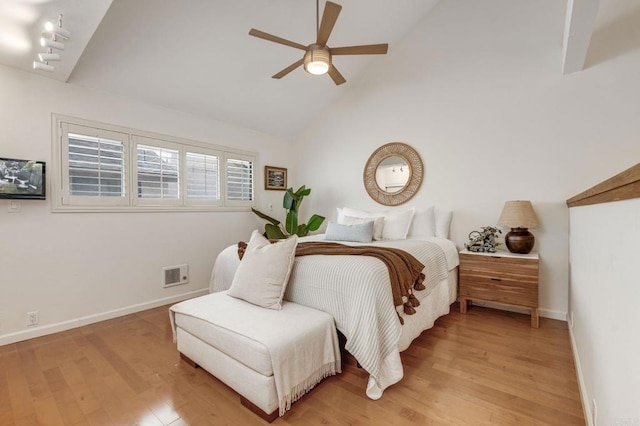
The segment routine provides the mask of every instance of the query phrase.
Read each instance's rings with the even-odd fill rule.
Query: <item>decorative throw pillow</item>
[[[397,213],[389,213],[385,215],[382,239],[385,240],[395,240],[406,239],[413,217],[415,208],[411,208],[411,209]]]
[[[354,242],[369,243],[372,241],[374,225],[374,221],[371,219],[367,220],[364,218],[365,222],[351,225],[329,222],[325,235],[325,240],[336,241],[347,241]]]
[[[434,206],[430,206],[424,209],[416,207],[411,226],[408,233],[408,237],[432,237],[436,236],[436,223]]]
[[[381,240],[383,231],[384,221],[384,213],[371,213],[345,207],[341,209],[338,207],[338,224],[353,224],[353,218],[362,219],[373,219],[374,221],[373,240]]]
[[[231,296],[265,308],[280,310],[282,306],[282,300],[295,258],[295,252],[298,241],[297,235],[292,236],[287,239],[272,244],[255,229],[252,234],[242,259],[227,294]]]

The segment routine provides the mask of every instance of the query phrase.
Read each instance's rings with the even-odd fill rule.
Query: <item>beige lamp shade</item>
[[[515,201],[507,201],[504,206],[502,213],[498,222],[499,226],[504,226],[512,228],[532,228],[538,226],[539,223],[530,201],[525,201],[517,200]]]

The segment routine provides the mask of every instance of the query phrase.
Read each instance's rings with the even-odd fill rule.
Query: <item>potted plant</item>
[[[307,188],[304,185],[294,192],[292,188],[288,188],[285,193],[283,199],[283,206],[287,211],[285,224],[282,226],[281,222],[253,208],[252,211],[261,218],[268,221],[265,225],[265,234],[268,239],[284,239],[291,235],[296,235],[300,237],[306,236],[311,231],[315,231],[320,228],[325,219],[325,217],[319,215],[313,214],[306,224],[299,224],[298,212],[304,197],[310,195],[311,189]]]

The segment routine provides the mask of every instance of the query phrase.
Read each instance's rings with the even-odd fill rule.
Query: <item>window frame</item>
[[[251,207],[257,207],[261,175],[255,171],[259,168],[259,153],[128,128],[120,126],[56,114],[52,115],[52,167],[50,168],[52,212],[159,212],[184,211],[249,211]],[[76,133],[123,142],[124,162],[124,197],[70,196],[68,142],[68,133]],[[174,199],[137,198],[137,148],[138,144],[179,150],[179,186],[180,198]],[[189,199],[187,192],[187,152],[214,156],[218,157],[219,200]],[[226,200],[227,181],[227,158],[253,162],[253,201]],[[78,129],[73,132],[68,129]]]

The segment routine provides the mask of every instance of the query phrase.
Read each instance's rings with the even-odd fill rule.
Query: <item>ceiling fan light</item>
[[[314,49],[312,48],[306,52],[304,58],[304,69],[308,72],[315,75],[321,75],[327,73],[331,65],[331,58],[329,52],[326,48],[322,48]]]

